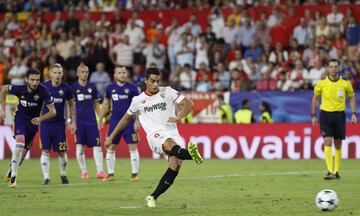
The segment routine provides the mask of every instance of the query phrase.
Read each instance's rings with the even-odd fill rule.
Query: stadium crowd
[[[49,79],[49,66],[55,63],[63,64],[65,71],[65,80],[70,84],[76,81],[75,71],[80,62],[88,65],[91,72],[90,82],[95,83],[101,95],[105,94],[106,87],[111,81],[114,64],[123,64],[131,71],[129,79],[140,87],[144,79],[144,68],[153,65],[163,70],[165,81],[178,90],[204,92],[229,90],[233,92],[257,90],[269,90],[294,91],[312,89],[315,84],[326,75],[325,65],[329,58],[338,58],[342,62],[341,75],[350,80],[356,90],[360,88],[360,50],[359,41],[360,27],[351,8],[356,2],[342,1],[331,2],[325,1],[287,1],[282,4],[271,1],[207,1],[119,0],[61,1],[30,0],[26,1],[1,1],[0,7],[3,17],[0,22],[0,83],[23,84],[26,68],[35,68],[40,70],[44,81]],[[165,10],[183,8],[211,8],[205,26],[198,23],[199,13],[191,13],[186,23],[180,24],[178,17],[171,17],[171,24],[166,26],[157,20],[143,20],[140,14],[149,10]],[[331,11],[327,13],[306,9],[303,16],[296,14],[296,8],[301,5],[330,4]],[[255,6],[266,6],[271,8],[270,12],[263,11],[255,17],[249,13],[249,9]],[[55,13],[53,20],[45,20],[44,13]],[[123,11],[131,11],[131,17],[123,17]],[[347,5],[345,10],[339,11],[338,4]],[[230,13],[226,14],[222,11],[231,6]],[[93,13],[100,13],[99,19],[94,19]]]

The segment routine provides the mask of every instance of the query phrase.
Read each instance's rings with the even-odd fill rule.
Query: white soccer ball
[[[331,211],[335,209],[339,203],[339,200],[335,191],[328,189],[326,189],[321,191],[316,195],[315,202],[316,205],[320,210],[325,211]]]

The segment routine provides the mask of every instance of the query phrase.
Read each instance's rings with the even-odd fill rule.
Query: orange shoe
[[[114,174],[107,174],[109,175],[101,180],[104,182],[110,182],[115,180]]]
[[[132,174],[130,178],[130,181],[136,182],[134,181],[139,181],[139,177],[137,173],[133,174]]]

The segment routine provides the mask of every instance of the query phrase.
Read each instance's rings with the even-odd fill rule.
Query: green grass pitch
[[[20,168],[18,179],[18,187],[14,189],[8,188],[5,182],[0,184],[0,215],[6,216],[17,215],[29,215],[46,216],[57,215],[61,216],[70,215],[83,216],[98,215],[170,215],[174,216],[179,215],[273,215],[360,215],[360,202],[359,183],[360,175],[359,162],[355,160],[344,160],[341,169],[341,180],[333,181],[326,181],[322,179],[325,174],[325,163],[321,160],[307,160],[301,161],[279,160],[270,161],[260,160],[208,160],[199,166],[191,161],[185,161],[178,177],[172,187],[158,199],[156,208],[150,209],[145,207],[145,197],[153,191],[167,167],[166,160],[141,160],[140,182],[130,182],[130,162],[126,159],[118,159],[116,167],[116,182],[104,183],[94,178],[95,172],[95,166],[93,160],[87,160],[89,171],[91,177],[87,183],[80,178],[80,171],[76,160],[69,160],[68,175],[71,185],[60,185],[57,160],[51,160],[51,176],[52,184],[44,187],[39,160],[33,159],[25,162]],[[318,191],[329,188],[335,190],[339,196],[340,204],[334,212],[322,212],[315,207],[314,200]],[[1,174],[5,173],[8,161],[4,159],[1,163],[0,170]]]

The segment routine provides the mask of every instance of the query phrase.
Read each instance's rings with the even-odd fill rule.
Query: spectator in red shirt
[[[269,34],[270,34],[272,47],[276,47],[274,46],[278,43],[281,43],[285,48],[288,47],[289,43],[289,37],[291,34],[287,26],[285,26],[283,17],[281,16],[279,20],[278,24],[271,28]]]
[[[211,82],[212,80],[212,74],[208,67],[207,67],[205,63],[200,63],[200,67],[197,72],[195,79],[196,82],[198,82],[204,79],[205,76],[207,76]]]

